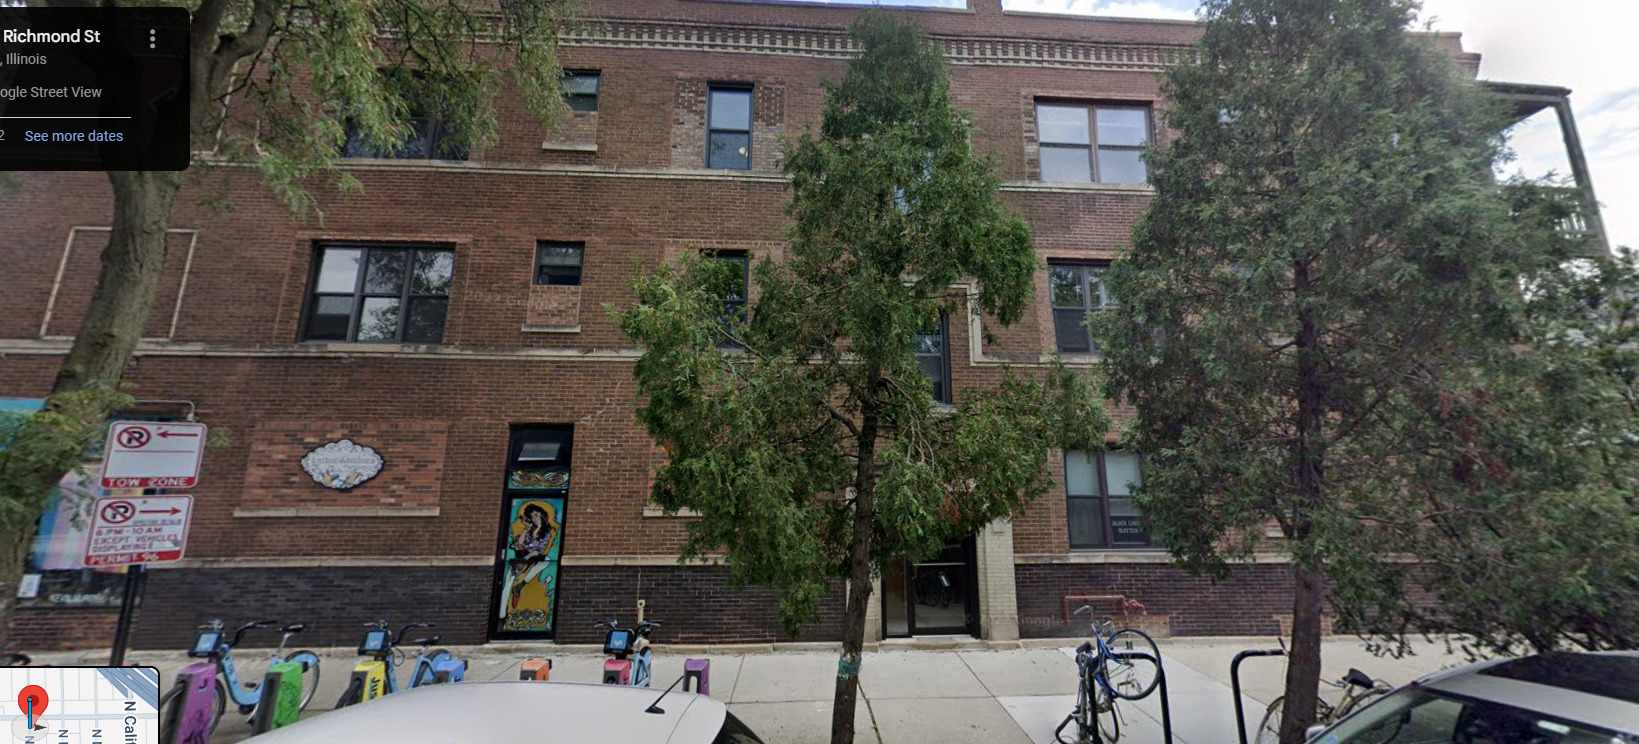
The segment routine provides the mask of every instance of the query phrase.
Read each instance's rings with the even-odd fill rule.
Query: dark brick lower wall
[[[1277,635],[1281,626],[1274,616],[1291,613],[1293,585],[1290,566],[1282,564],[1253,564],[1236,566],[1227,580],[1216,584],[1205,578],[1193,576],[1166,564],[1020,564],[1015,567],[1021,636],[1028,638],[1085,635],[1086,625],[1082,618],[1067,626],[1063,616],[1064,596],[1121,594],[1144,604],[1148,613],[1169,616],[1173,636],[1230,635]]]
[[[652,637],[658,643],[759,643],[791,640],[779,621],[777,592],[766,589],[741,589],[730,586],[726,569],[700,566],[565,566],[560,577],[558,640],[565,643],[601,643],[604,632],[593,627],[598,620],[614,616],[627,623],[635,617],[635,603],[638,598],[646,599],[646,617],[665,623]],[[820,604],[816,621],[803,628],[796,641],[840,641],[844,594],[834,589]]]
[[[432,622],[445,644],[473,644],[485,642],[493,569],[486,567],[312,567],[308,568],[243,568],[158,570],[150,573],[144,601],[137,615],[131,646],[141,649],[186,648],[202,623],[219,618],[232,627],[258,618],[307,623],[307,630],[291,642],[297,646],[354,645],[365,623],[384,618],[397,626],[413,622]],[[731,588],[726,570],[694,566],[564,566],[560,574],[558,643],[599,643],[604,638],[593,623],[609,616],[633,622],[637,598],[647,599],[647,617],[666,622],[653,638],[660,643],[736,643],[790,641],[779,620],[777,592],[764,589]],[[117,613],[110,610],[66,610],[19,610],[3,644],[9,648],[35,651],[108,647]],[[832,641],[841,639],[842,591],[833,591],[821,604],[817,621],[804,628],[796,640]],[[246,647],[276,644],[278,634],[252,632],[244,638]]]

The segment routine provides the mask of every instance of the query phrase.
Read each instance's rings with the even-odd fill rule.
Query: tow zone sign
[[[195,423],[166,423],[125,421],[112,423],[106,444],[101,486],[106,489],[162,488],[191,488],[196,486],[207,432],[206,425]]]
[[[85,565],[89,567],[166,562],[180,560],[184,555],[193,500],[191,496],[156,496],[131,498],[105,498],[95,502],[85,555]]]

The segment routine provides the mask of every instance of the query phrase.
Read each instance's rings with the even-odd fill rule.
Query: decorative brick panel
[[[581,286],[569,286],[531,285],[526,319],[527,325],[534,327],[551,328],[568,328],[578,326],[580,305]]]
[[[596,150],[598,111],[572,111],[569,115],[557,123],[557,127],[548,133],[542,145],[542,150],[568,150],[575,151]]]
[[[677,81],[672,127],[672,168],[706,169],[705,150],[707,134],[708,90],[714,84],[752,85],[753,91],[751,146],[751,171],[778,172],[781,155],[780,141],[786,130],[786,92],[784,83],[744,77],[743,73],[739,76],[705,79],[684,78]]]
[[[440,421],[417,421],[365,423],[337,423],[300,420],[261,421],[252,431],[242,506],[250,508],[396,506],[437,506],[443,480],[448,424]],[[342,439],[373,448],[384,460],[381,472],[372,479],[345,491],[320,486],[301,468],[300,461],[311,450]]]

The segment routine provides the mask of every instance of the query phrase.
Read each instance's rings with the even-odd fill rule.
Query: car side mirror
[[[1327,728],[1326,724],[1317,723],[1312,725],[1305,730],[1305,741],[1312,740]]]

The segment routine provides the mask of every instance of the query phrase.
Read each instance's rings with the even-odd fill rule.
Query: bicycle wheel
[[[1255,734],[1254,744],[1279,744],[1284,697],[1277,697],[1268,707],[1264,716]]]
[[[338,700],[335,706],[338,709],[352,705],[361,702],[364,689],[362,680],[357,678],[353,678],[346,690]]]
[[[1097,694],[1101,701],[1094,706],[1097,726],[1102,741],[1106,744],[1113,744],[1119,740],[1120,734],[1120,717],[1114,699],[1106,692],[1101,691]]]
[[[305,711],[317,691],[320,678],[320,659],[316,653],[310,650],[299,650],[286,657],[287,661],[302,664],[303,669],[301,677],[303,688],[299,711]]]
[[[1102,657],[1099,661],[1101,673],[1114,696],[1129,700],[1137,700],[1148,696],[1158,685],[1161,671],[1159,666],[1160,652],[1152,639],[1141,631],[1127,629],[1114,632],[1105,643],[1113,653],[1136,652],[1148,654],[1150,658],[1114,658]]]
[[[451,658],[452,654],[448,651],[443,649],[437,649],[428,655],[429,664],[423,667],[424,671],[420,685],[437,684],[438,680],[436,674],[436,670],[439,664],[446,659]]]
[[[222,678],[218,676],[215,681],[213,699],[213,716],[209,728],[212,735],[215,731],[225,712],[228,700],[228,694]]]

